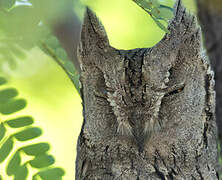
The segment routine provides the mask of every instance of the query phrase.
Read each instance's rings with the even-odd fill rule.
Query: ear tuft
[[[95,37],[101,40],[108,42],[108,38],[104,27],[96,15],[94,14],[88,7],[85,13],[85,16],[82,30],[82,34],[86,33],[86,30],[89,35],[90,33],[92,37]]]

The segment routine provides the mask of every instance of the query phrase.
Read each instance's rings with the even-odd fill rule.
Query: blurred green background
[[[78,136],[80,132],[83,119],[82,116],[82,110],[81,99],[72,82],[64,71],[55,61],[52,56],[48,55],[35,45],[29,48],[25,48],[22,52],[26,55],[21,57],[14,56],[15,66],[11,61],[7,60],[0,54],[0,74],[7,78],[10,82],[7,86],[17,88],[20,93],[20,97],[26,98],[28,104],[27,108],[13,116],[21,114],[30,115],[34,117],[36,125],[43,129],[43,135],[35,141],[45,141],[51,143],[51,149],[50,153],[56,157],[56,165],[64,168],[66,172],[64,179],[69,180],[74,179],[75,168],[76,146]],[[91,8],[95,10],[102,21],[107,31],[111,45],[120,49],[128,49],[142,47],[149,47],[156,44],[164,35],[164,32],[158,28],[140,8],[130,0],[112,0],[112,2],[104,0],[83,0],[83,3],[88,4]],[[74,0],[74,5],[73,9],[81,21],[83,16],[84,9],[80,2]],[[52,12],[49,17],[55,19],[62,16],[62,6],[58,6],[56,14]],[[194,13],[195,9],[193,0],[184,0],[185,5]],[[0,26],[0,47],[5,43],[4,39],[5,35]],[[6,176],[4,170],[5,164],[0,164],[0,173],[8,180],[13,179]],[[9,27],[14,30],[19,28],[19,32],[24,30],[24,33],[29,33],[29,27],[20,27]],[[160,0],[172,6],[173,0]],[[28,21],[27,17],[21,17],[23,21]],[[4,20],[0,12],[0,22]],[[9,117],[2,116],[3,120]],[[6,33],[8,38],[11,35]],[[39,40],[37,35],[36,39]]]

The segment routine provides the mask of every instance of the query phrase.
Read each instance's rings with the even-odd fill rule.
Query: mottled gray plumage
[[[138,49],[127,51],[114,49],[110,46],[104,29],[97,18],[91,11],[87,10],[82,30],[81,41],[79,52],[81,71],[82,94],[84,111],[84,122],[78,144],[78,152],[76,170],[76,180],[131,180],[173,179],[177,180],[186,179],[219,179],[216,168],[217,162],[216,130],[215,121],[215,99],[213,75],[206,58],[202,53],[201,44],[201,33],[194,16],[190,15],[182,6],[180,0],[176,4],[175,18],[171,23],[169,28],[170,32],[161,42],[151,49]]]

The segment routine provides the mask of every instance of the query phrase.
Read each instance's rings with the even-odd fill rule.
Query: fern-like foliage
[[[172,19],[174,17],[173,8],[172,8],[168,6],[162,5],[160,0],[132,0],[138,5],[142,8],[142,9],[148,13],[159,27],[160,28],[167,33],[169,33],[169,30],[167,28],[161,21],[165,21],[167,25],[168,24],[168,20]]]
[[[57,63],[66,73],[74,85],[79,94],[80,93],[79,80],[79,74],[76,69],[74,65],[68,57],[68,56],[66,52],[62,47],[59,41],[56,36],[55,36],[51,33],[50,33],[44,38],[42,38],[41,43],[40,41],[39,46],[42,50],[44,52],[48,55],[52,57]]]
[[[16,141],[25,142],[34,139],[38,137],[42,134],[42,130],[38,127],[32,126],[34,122],[33,118],[29,116],[23,116],[19,117],[16,117],[12,119],[4,120],[4,121],[0,119],[0,164],[8,159],[6,170],[7,176],[13,176],[15,180],[26,180],[28,175],[29,167],[36,169],[39,169],[37,173],[33,175],[32,179],[35,180],[40,178],[43,180],[57,180],[61,179],[64,174],[64,170],[60,168],[53,167],[55,160],[53,156],[48,153],[50,146],[48,143],[44,142],[36,143],[23,146],[16,149],[15,153],[11,155],[14,145]],[[27,103],[24,99],[16,98],[18,94],[17,90],[13,88],[1,88],[0,93],[0,113],[4,115],[10,115],[19,111],[25,108]],[[23,155],[31,156],[31,159],[22,164]],[[7,83],[6,79],[0,76],[0,87]],[[16,132],[9,134],[8,131],[10,128],[15,130]],[[0,180],[3,180],[3,178],[0,174]]]
[[[65,72],[68,76],[78,91],[79,93],[79,75],[74,65],[61,45],[59,41],[53,34],[48,25],[44,23],[45,17],[41,15],[41,7],[47,7],[47,5],[50,5],[49,0],[44,1],[34,0],[0,0],[0,71],[3,63],[7,61],[11,68],[15,68],[17,59],[25,59],[25,51],[30,49],[34,47],[39,47],[43,52],[52,57]],[[54,15],[61,8],[56,6],[57,8],[51,10],[56,12],[52,14]],[[46,17],[51,16],[47,14]]]

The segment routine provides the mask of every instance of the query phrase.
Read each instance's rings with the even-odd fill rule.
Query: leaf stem
[[[142,6],[135,1],[137,0],[131,0],[135,3],[146,12],[152,17],[152,16],[151,12],[150,12]]]
[[[76,83],[72,80],[72,76],[71,75],[64,66],[60,59],[57,57],[51,49],[52,48],[48,47],[46,43],[42,42],[41,45],[42,48],[53,58],[58,65],[62,68],[69,78],[79,94],[80,94],[80,91],[77,89],[79,89]]]

